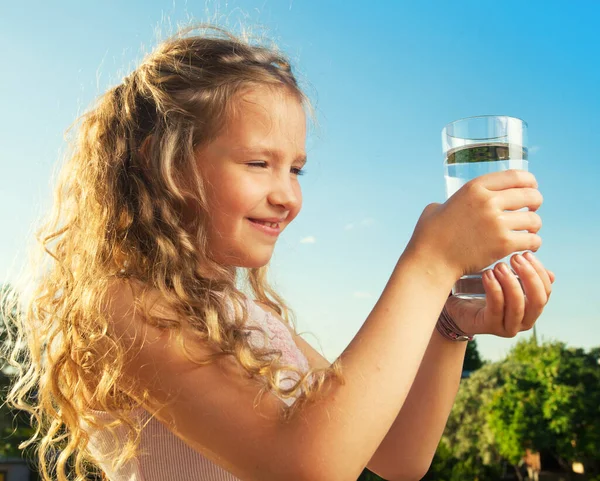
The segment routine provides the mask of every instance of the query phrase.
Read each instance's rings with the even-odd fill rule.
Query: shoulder
[[[213,354],[215,350],[209,347],[208,343],[196,342],[197,336],[190,335],[185,318],[179,316],[175,309],[170,306],[160,291],[134,278],[116,278],[109,281],[105,306],[109,330],[113,337],[125,350],[126,355],[124,369],[126,373],[134,377],[151,379],[158,358],[166,361],[170,357],[182,361],[186,356],[176,348],[179,334],[176,329],[170,329],[148,322],[147,315],[181,324],[181,333],[185,338],[186,348],[192,349],[196,355],[202,357]]]
[[[159,290],[150,286],[135,278],[110,278],[106,293],[106,297],[105,308],[112,321],[120,321],[139,315],[144,308],[147,312],[165,319],[178,320],[179,318],[174,309],[169,306]]]
[[[283,324],[289,330],[296,345],[306,358],[311,368],[325,368],[329,367],[331,363],[322,355],[317,351],[305,340],[298,334],[294,330],[275,310],[266,304],[256,301],[253,302],[267,312],[271,314]]]
[[[185,329],[185,319],[180,319],[184,327],[182,331],[183,342],[171,336],[173,329],[163,329],[143,321],[130,306],[140,294],[137,284],[120,280],[111,285],[110,292],[114,297],[111,319],[124,345],[138,343],[140,347],[128,358],[125,369],[135,381],[161,408],[150,412],[174,434],[195,450],[241,479],[264,479],[264,473],[274,473],[272,479],[291,479],[297,472],[310,467],[306,455],[311,446],[308,441],[295,435],[295,431],[279,421],[287,404],[270,392],[264,392],[264,385],[249,376],[232,356],[214,357],[214,362],[205,362],[214,352],[212,347]],[[141,301],[168,314],[175,315],[161,299],[158,291],[147,290]]]

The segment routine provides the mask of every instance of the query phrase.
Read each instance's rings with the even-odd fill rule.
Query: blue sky
[[[316,107],[319,125],[309,136],[307,175],[303,177],[304,210],[279,240],[272,263],[272,281],[296,311],[300,330],[313,333],[305,337],[332,360],[346,347],[374,305],[405,246],[425,204],[444,201],[441,130],[450,121],[473,115],[502,114],[523,118],[529,123],[530,169],[536,176],[546,201],[539,212],[544,221],[543,245],[537,256],[558,275],[551,301],[537,324],[538,336],[586,348],[600,344],[599,210],[600,151],[595,143],[600,125],[600,38],[597,27],[600,3],[591,0],[574,2],[464,1],[460,2],[271,0],[174,2],[138,1],[40,2],[6,3],[0,18],[0,51],[2,55],[0,136],[0,212],[4,234],[0,239],[0,280],[8,280],[23,260],[25,243],[35,218],[50,206],[50,176],[63,148],[64,131],[98,94],[127,74],[160,37],[172,33],[177,24],[190,21],[215,21],[238,32],[241,24],[267,34],[290,56],[296,71]],[[527,333],[508,340],[481,335],[478,342],[483,358],[501,359],[513,343]]]

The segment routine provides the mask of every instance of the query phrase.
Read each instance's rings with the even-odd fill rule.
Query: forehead
[[[215,140],[228,150],[242,152],[257,150],[269,151],[273,155],[281,155],[284,151],[297,150],[299,154],[303,154],[306,137],[306,117],[302,103],[297,97],[280,88],[276,89],[258,88],[240,93],[232,102],[231,108],[221,133]]]

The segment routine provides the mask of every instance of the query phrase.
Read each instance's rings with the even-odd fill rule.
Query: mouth
[[[276,236],[280,234],[281,230],[280,223],[275,223],[262,221],[254,219],[248,218],[248,219],[253,226],[264,233],[269,235]]]

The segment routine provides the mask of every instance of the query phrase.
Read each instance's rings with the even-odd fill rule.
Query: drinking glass
[[[512,169],[528,170],[527,125],[525,121],[514,117],[487,115],[466,118],[454,121],[445,126],[442,131],[442,141],[444,156],[446,198],[450,197],[466,183],[474,178],[490,172]],[[453,287],[452,294],[465,299],[486,298],[482,280],[482,271],[470,273],[460,278]],[[510,255],[497,262],[506,262],[510,268]]]

